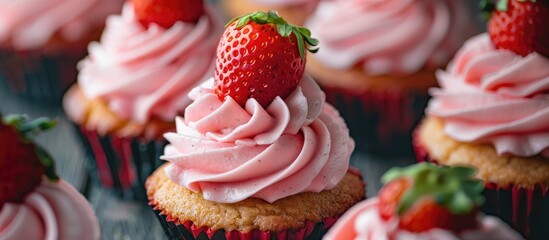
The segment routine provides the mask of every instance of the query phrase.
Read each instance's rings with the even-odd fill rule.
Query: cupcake
[[[149,177],[146,183],[148,198],[170,239],[319,239],[338,217],[365,196],[364,184],[358,171],[349,169],[349,159],[354,147],[354,143],[343,120],[335,109],[325,102],[325,96],[319,87],[304,71],[306,42],[316,43],[308,30],[288,24],[275,13],[255,12],[229,24],[219,44],[214,77],[192,91],[189,95],[193,102],[185,111],[185,118],[176,118],[177,130],[164,135],[169,142],[161,159],[169,161]]]
[[[99,172],[91,175],[98,176],[103,186],[116,189],[122,197],[145,199],[144,181],[159,164],[158,158],[165,144],[162,135],[166,131],[175,129],[174,119],[190,102],[186,93],[209,77],[213,71],[216,43],[222,32],[222,24],[214,10],[200,1],[194,5],[178,5],[173,1],[156,1],[154,7],[150,1],[137,0],[126,3],[121,14],[109,17],[100,42],[90,43],[88,56],[78,64],[78,81],[67,93],[64,98],[64,108],[70,120],[74,122],[92,159],[92,166]]]
[[[305,23],[307,17],[313,13],[316,7],[321,0],[222,0],[220,4],[223,8],[229,17],[236,17],[255,11],[264,11],[275,10],[291,24],[301,25]]]
[[[82,1],[66,0],[60,1],[44,0],[18,0],[16,1],[3,1],[0,5],[0,84],[5,85],[14,93],[38,102],[59,102],[65,90],[76,80],[77,72],[75,67],[77,62],[86,55],[86,47],[88,43],[99,38],[106,17],[121,10],[123,0],[88,0]]]
[[[323,240],[349,240],[353,239],[374,240],[390,239],[395,240],[426,240],[430,239],[475,240],[488,239],[511,240],[518,240],[523,238],[499,219],[495,217],[480,215],[478,209],[483,199],[481,195],[482,184],[479,180],[472,180],[475,170],[467,167],[437,167],[433,165],[424,163],[402,168],[396,168],[392,169],[384,175],[383,180],[386,184],[380,191],[378,197],[372,198],[356,205],[343,216],[328,233]]]
[[[92,209],[84,197],[69,184],[56,176],[52,159],[43,149],[36,145],[28,138],[30,134],[53,127],[56,123],[43,118],[28,122],[24,117],[10,115],[2,120],[0,115],[0,167],[3,171],[0,175],[0,224],[0,239],[20,239],[31,240],[54,239],[64,240],[77,239],[85,239],[96,240],[100,239],[100,234],[98,222]]]
[[[434,71],[439,67],[445,66],[451,57],[472,31],[472,23],[464,1],[444,0],[440,1],[424,0],[391,0],[387,1],[367,0],[336,0],[321,2],[315,13],[308,22],[310,29],[317,34],[321,44],[319,53],[311,57],[306,71],[319,83],[326,93],[328,102],[332,103],[340,112],[348,124],[352,135],[358,143],[357,149],[371,153],[403,155],[412,152],[410,135],[411,131],[422,115],[428,99],[427,89],[436,85]]]
[[[481,179],[486,185],[485,195],[488,203],[483,209],[486,213],[497,215],[510,224],[523,235],[535,239],[548,239],[549,231],[546,227],[549,217],[546,213],[549,207],[547,192],[549,185],[549,58],[547,30],[544,24],[548,22],[549,10],[547,2],[510,1],[506,11],[496,9],[489,23],[489,32],[471,38],[456,55],[446,70],[437,72],[437,76],[441,87],[431,91],[433,98],[426,111],[427,116],[416,132],[414,142],[418,161],[430,161],[445,165],[468,165],[478,168],[477,178]],[[528,40],[523,39],[528,36],[533,37]]]

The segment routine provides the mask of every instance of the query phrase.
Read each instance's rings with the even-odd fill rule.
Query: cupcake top
[[[431,69],[444,66],[466,38],[471,35],[471,19],[463,1],[441,0],[336,0],[321,2],[315,13],[308,23],[312,31],[318,35],[322,49],[314,58],[329,67],[336,69],[348,69],[356,67],[361,68],[370,75],[408,75],[416,72],[424,68]]]
[[[407,168],[390,170],[384,177],[386,184],[380,191],[379,196],[365,201],[356,205],[340,218],[324,238],[325,240],[338,239],[390,239],[397,240],[420,239],[464,239],[492,239],[513,240],[522,238],[508,226],[497,218],[493,217],[478,216],[478,207],[481,202],[482,183],[472,179],[473,169],[461,167],[439,167],[429,164],[418,164]]]
[[[100,99],[107,103],[111,111],[123,118],[142,123],[152,118],[170,121],[191,102],[185,95],[193,88],[209,77],[213,69],[215,50],[218,38],[222,30],[222,24],[213,9],[206,7],[196,21],[188,21],[172,20],[172,25],[166,28],[164,23],[155,24],[156,18],[146,23],[142,16],[137,16],[133,4],[128,2],[124,7],[122,14],[109,17],[100,43],[91,43],[89,47],[89,56],[78,65],[79,70],[78,83],[84,94],[90,99]]]
[[[53,37],[57,35],[68,41],[75,41],[80,39],[99,27],[102,26],[105,19],[108,15],[115,13],[120,10],[123,3],[123,0],[87,0],[83,1],[69,0],[5,0],[0,2],[0,45],[7,45],[20,50],[34,49],[42,47],[48,43]]]
[[[61,240],[82,239],[99,240],[100,236],[99,224],[92,209],[86,200],[76,189],[66,182],[62,180],[53,182],[45,177],[41,182],[34,190],[28,194],[22,202],[13,203],[11,202],[5,203],[0,210],[0,239],[54,240],[57,239]]]
[[[53,162],[47,153],[39,147],[34,145],[27,135],[54,126],[53,122],[46,119],[39,119],[29,122],[22,116],[7,116],[0,124],[0,144],[7,147],[0,149],[0,166],[4,171],[0,178],[0,186],[3,190],[0,194],[0,239],[22,239],[37,240],[46,239],[50,240],[57,239],[65,240],[74,239],[100,239],[99,225],[94,213],[89,204],[72,186],[57,177],[54,172]]]
[[[258,12],[246,16],[230,24],[220,42],[216,64],[218,68],[213,78],[191,92],[190,97],[195,101],[186,109],[185,118],[176,119],[177,132],[164,135],[170,143],[166,148],[163,158],[171,163],[165,170],[172,181],[193,191],[200,192],[206,200],[227,203],[237,202],[252,197],[272,202],[285,197],[303,192],[318,192],[335,187],[347,172],[350,155],[354,147],[354,143],[343,120],[334,108],[325,103],[325,96],[317,84],[308,76],[303,74],[305,62],[305,42],[314,44],[317,40],[310,38],[308,30],[290,25],[272,12],[266,13]],[[236,58],[234,52],[242,53]],[[265,46],[265,41],[272,42]]]
[[[358,204],[352,208],[342,217],[336,223],[324,238],[324,240],[339,239],[384,240],[425,240],[429,239],[450,240],[470,240],[489,239],[512,240],[523,239],[507,225],[497,217],[488,216],[484,216],[480,222],[480,226],[476,229],[468,230],[458,233],[437,229],[432,230],[420,233],[413,233],[405,230],[399,229],[397,220],[393,219],[388,222],[379,217],[379,199],[375,197]]]
[[[457,54],[446,70],[437,72],[437,77],[441,88],[432,90],[433,99],[430,103],[427,111],[428,115],[442,118],[445,123],[444,131],[449,136],[459,141],[489,143],[493,145],[499,154],[510,154],[515,156],[528,157],[538,155],[549,157],[549,51],[543,55],[544,49],[535,50],[532,41],[522,44],[520,36],[507,36],[505,31],[492,24],[489,29],[490,34],[482,34],[470,39]],[[517,9],[531,5],[531,10],[544,5],[540,3],[534,3],[526,1],[525,3],[514,3],[515,7],[504,14],[510,14]],[[505,45],[498,39],[518,39],[510,46]],[[517,32],[521,32],[521,27],[529,24],[520,25],[520,20],[516,18]],[[500,15],[494,15],[490,22],[499,21]],[[499,31],[497,36],[491,33]],[[540,39],[546,43],[549,39]],[[538,29],[548,29],[543,26]]]

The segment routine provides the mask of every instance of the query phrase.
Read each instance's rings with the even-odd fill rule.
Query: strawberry
[[[439,167],[423,162],[404,169],[394,168],[384,175],[383,180],[388,183],[379,191],[379,214],[382,219],[387,220],[398,216],[399,228],[412,232],[424,232],[433,229],[444,229],[457,232],[478,227],[478,208],[484,199],[480,196],[483,186],[481,181],[471,179],[475,172],[473,169],[464,167]]]
[[[217,49],[216,67],[214,76],[215,92],[222,101],[229,96],[243,107],[248,99],[253,98],[259,102],[263,107],[268,107],[273,100],[278,96],[285,98],[296,88],[303,75],[306,61],[305,48],[313,53],[319,50],[308,47],[317,45],[318,41],[310,36],[310,31],[306,28],[294,26],[289,24],[274,12],[256,12],[234,19],[228,24]]]
[[[151,23],[155,23],[165,28],[169,28],[178,21],[190,22],[193,23],[197,22],[201,15],[203,14],[204,10],[203,0],[131,0],[138,20],[143,26],[148,27]]]
[[[454,214],[448,209],[440,205],[431,198],[427,199],[418,201],[415,205],[410,208],[407,212],[400,217],[400,221],[399,228],[414,232],[424,232],[435,228],[451,230],[452,231],[457,232],[468,229],[475,229],[478,225],[477,217],[479,212],[477,207],[465,214]]]
[[[549,0],[499,0],[496,5],[488,24],[488,31],[493,43],[497,49],[505,49],[510,50],[520,55],[525,56],[533,52],[549,57]]]
[[[381,190],[378,196],[380,204],[379,212],[381,217],[385,220],[389,220],[395,213],[397,209],[400,200],[403,194],[409,189],[411,184],[409,180],[405,178],[401,178],[390,182],[384,186],[382,192]]]
[[[58,179],[53,172],[53,163],[47,154],[40,148],[36,146],[29,140],[22,133],[46,129],[53,127],[55,123],[46,119],[40,119],[30,122],[26,122],[25,118],[18,116],[7,116],[3,122],[0,117],[0,143],[2,147],[0,150],[0,169],[3,169],[0,175],[0,207],[7,202],[19,202],[23,201],[26,195],[34,190],[42,181],[42,177],[45,173],[52,181]]]

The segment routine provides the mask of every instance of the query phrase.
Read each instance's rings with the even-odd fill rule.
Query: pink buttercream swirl
[[[437,75],[441,88],[431,90],[433,97],[426,112],[430,115],[442,118],[445,122],[445,133],[457,140],[467,142],[488,142],[493,144],[499,154],[508,153],[517,156],[533,156],[538,154],[549,155],[549,59],[534,52],[524,57],[510,51],[496,49],[491,42],[488,34],[482,34],[470,39],[457,54],[455,58],[446,71],[438,71]]]
[[[105,100],[111,109],[121,117],[143,123],[152,117],[156,117],[163,120],[173,120],[191,101],[185,96],[193,88],[209,77],[213,71],[213,66],[217,44],[223,30],[223,25],[214,10],[210,7],[206,7],[206,12],[197,23],[176,22],[171,28],[166,29],[154,24],[145,29],[137,20],[131,4],[127,3],[124,7],[122,14],[109,17],[100,43],[92,43],[89,47],[89,56],[80,63],[79,68],[80,72],[78,80],[83,91],[89,98],[99,98]]]
[[[320,50],[314,57],[329,67],[340,69],[350,69],[360,64],[366,72],[372,75],[393,74],[397,75],[414,73],[425,67],[432,69],[444,66],[459,47],[471,34],[471,18],[468,13],[464,1],[446,0],[334,0],[332,1],[322,1],[308,24],[311,30],[320,41]]]
[[[23,203],[5,203],[0,210],[0,239],[50,240],[62,240],[83,239],[96,240],[100,239],[100,235],[99,224],[91,207],[84,197],[77,192],[74,188],[63,180],[53,183],[44,179],[40,185],[31,193],[27,195]]]
[[[305,75],[297,88],[285,100],[278,97],[265,109],[254,99],[249,99],[243,108],[231,98],[221,102],[213,89],[213,79],[191,92],[190,97],[195,101],[186,110],[184,119],[180,118],[176,120],[177,132],[164,135],[171,144],[166,147],[163,159],[172,162],[166,169],[168,177],[173,181],[195,192],[202,192],[204,198],[211,201],[227,203],[237,202],[250,197],[260,198],[269,202],[303,192],[318,192],[335,187],[347,172],[350,155],[354,148],[354,143],[343,120],[332,106],[325,103],[325,95],[311,77]]]
[[[88,0],[84,1],[70,0],[4,0],[0,2],[0,43],[8,42],[13,47],[17,49],[33,49],[43,47],[56,33],[60,33],[66,40],[77,40],[84,36],[97,27],[103,25],[105,19],[108,15],[121,11],[124,0]]]
[[[354,240],[483,240],[488,239],[511,240],[518,240],[523,239],[521,236],[500,220],[497,218],[488,216],[481,218],[479,228],[456,233],[441,229],[434,229],[426,232],[418,233],[413,233],[399,228],[398,224],[399,220],[397,216],[387,220],[381,218],[379,212],[379,201],[377,197],[366,200],[356,205],[345,213],[331,229],[323,240],[341,239]]]

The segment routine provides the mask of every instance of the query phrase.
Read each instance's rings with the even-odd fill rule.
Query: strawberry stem
[[[426,196],[432,197],[436,203],[447,208],[451,212],[455,214],[465,214],[473,210],[475,206],[479,206],[484,200],[481,194],[483,189],[483,185],[481,181],[472,179],[477,170],[467,167],[441,167],[427,163],[423,163],[404,168],[394,168],[390,170],[384,175],[382,179],[385,183],[401,178],[407,178],[411,179],[413,184],[411,188],[406,191],[400,201],[398,208],[398,213],[403,214],[418,201]]]
[[[320,43],[317,39],[311,37],[311,33],[309,29],[302,27],[296,26],[288,23],[288,22],[278,15],[276,11],[264,12],[258,11],[256,12],[234,18],[227,23],[226,27],[236,21],[237,22],[235,28],[239,28],[245,25],[250,21],[260,24],[272,24],[276,25],[277,31],[282,37],[290,37],[292,33],[295,35],[297,40],[299,53],[301,58],[304,59],[305,57],[305,48],[308,52],[314,53],[318,52],[318,48],[314,48]]]

